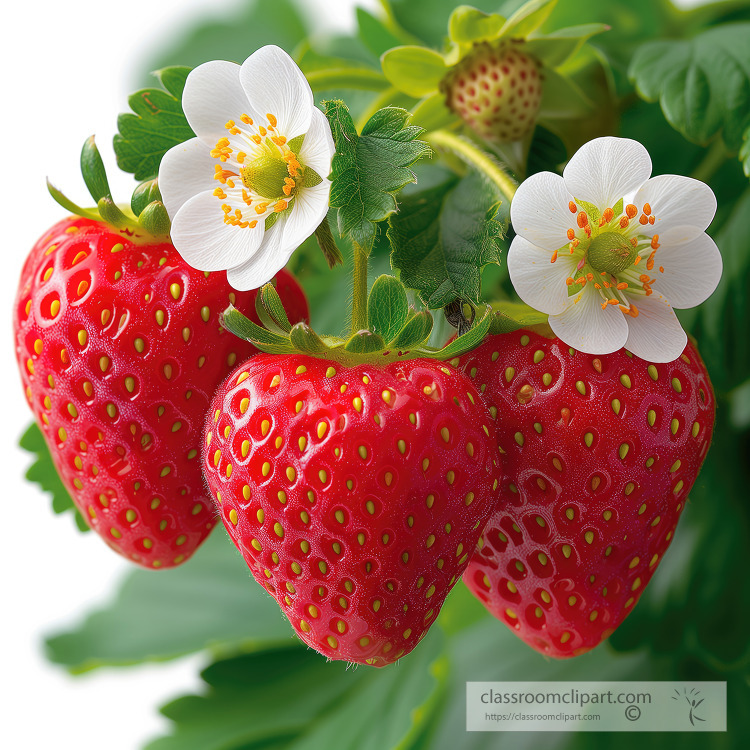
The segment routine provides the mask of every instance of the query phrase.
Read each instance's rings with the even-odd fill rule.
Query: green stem
[[[702,160],[692,172],[690,177],[703,182],[708,183],[710,180],[726,160],[728,155],[724,146],[720,138],[716,138],[707,150]]]
[[[368,326],[367,304],[368,254],[366,250],[357,244],[353,242],[353,291],[352,314],[352,335],[361,330],[367,330]]]
[[[436,130],[428,134],[427,140],[436,147],[446,149],[453,153],[466,163],[488,178],[499,190],[510,203],[517,188],[516,182],[492,157],[465,138],[446,130]]]
[[[313,71],[305,75],[312,89],[317,91],[342,88],[375,91],[382,91],[390,87],[390,84],[382,74],[374,70],[352,67],[354,68],[336,68]]]

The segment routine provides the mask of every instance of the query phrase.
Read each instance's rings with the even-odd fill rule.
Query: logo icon
[[[696,721],[702,722],[706,720],[698,715],[698,709],[705,699],[699,697],[701,694],[700,690],[693,688],[689,690],[683,687],[682,693],[675,688],[675,694],[671,699],[678,701],[685,700],[689,708],[689,719],[692,726],[696,726]]]

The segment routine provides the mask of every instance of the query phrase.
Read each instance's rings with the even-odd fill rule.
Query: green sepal
[[[422,99],[416,106],[412,108],[412,122],[428,131],[437,130],[443,128],[447,128],[459,121],[458,116],[446,106],[445,95],[441,92],[437,91]]]
[[[601,217],[601,213],[599,208],[593,204],[589,202],[574,198],[575,202],[582,208],[584,209],[592,223],[598,223]]]
[[[279,328],[288,333],[292,330],[292,326],[288,319],[281,300],[273,284],[269,282],[264,285],[256,296],[256,300],[260,300],[261,305],[273,321]]]
[[[111,197],[102,197],[98,202],[97,206],[101,219],[108,224],[119,229],[127,227],[131,228],[137,226],[133,220],[127,217],[112,199]]]
[[[96,209],[84,209],[76,204],[66,196],[58,189],[54,187],[48,179],[46,183],[48,191],[53,199],[63,208],[73,214],[95,221],[101,221],[101,217]]]
[[[220,323],[224,328],[238,337],[250,342],[263,352],[270,353],[291,353],[296,350],[287,337],[272,332],[254,323],[236,309],[233,305],[229,305],[221,316]]]
[[[596,107],[580,87],[568,77],[550,68],[545,68],[544,75],[544,82],[538,116],[538,120],[551,119],[577,119],[591,116],[596,111]]]
[[[154,237],[164,237],[168,236],[171,228],[171,224],[169,216],[165,206],[161,201],[155,200],[146,206],[146,207],[140,214],[138,218],[138,223],[150,234]]]
[[[82,175],[87,188],[95,203],[99,203],[102,198],[112,199],[111,193],[103,161],[95,143],[95,137],[92,135],[85,141],[81,152],[80,163]]]
[[[264,225],[265,231],[267,231],[277,222],[280,217],[280,212],[275,211],[268,215],[265,220]]]
[[[400,350],[407,350],[423,344],[428,340],[433,328],[433,317],[429,311],[423,310],[412,315],[406,324],[397,335],[388,345]]]
[[[440,83],[449,70],[444,59],[438,52],[424,47],[413,45],[404,45],[389,50],[381,58],[381,65],[385,76],[396,89],[416,98],[420,98],[431,94],[438,89]]]
[[[368,318],[370,331],[378,335],[386,342],[390,342],[397,336],[407,323],[409,308],[405,289],[402,283],[394,276],[382,275],[376,279],[371,288],[367,303]]]
[[[287,142],[288,148],[296,154],[298,154],[304,142],[306,134],[300,134],[291,140]]]
[[[455,8],[449,19],[448,26],[448,33],[450,40],[464,49],[470,48],[474,42],[489,40],[497,38],[506,23],[506,18],[498,14],[489,14],[470,6],[465,5]]]
[[[560,29],[542,36],[536,36],[526,41],[523,51],[531,54],[543,63],[547,68],[556,68],[562,65],[574,55],[588,39],[611,29],[608,25],[600,23],[589,23]]]
[[[309,325],[301,321],[291,328],[289,336],[291,343],[295,349],[304,353],[313,355],[325,353],[329,348],[326,344]]]
[[[325,216],[315,231],[315,237],[330,269],[332,269],[337,265],[343,265],[343,256],[334,239],[327,216]]]
[[[557,0],[530,0],[509,17],[500,32],[499,37],[525,38],[538,29],[548,18],[557,4]]]
[[[548,315],[540,312],[523,303],[513,302],[502,302],[491,305],[493,312],[491,319],[489,333],[495,334],[509,333],[524,328],[546,324],[548,320]]]
[[[309,166],[304,168],[304,171],[301,184],[302,188],[308,188],[318,186],[322,181],[322,177]]]
[[[381,351],[385,349],[385,342],[382,337],[369,331],[359,331],[350,337],[344,347],[345,351],[355,354],[368,354]]]
[[[432,352],[425,354],[430,358],[444,360],[448,360],[462,355],[478,346],[482,342],[489,332],[492,315],[492,309],[487,305],[485,312],[480,320],[475,322],[469,331],[460,336],[443,348],[433,353]]]
[[[153,179],[140,183],[135,189],[131,198],[131,210],[137,218],[151,202],[157,201],[162,202],[162,197],[158,185],[158,179]]]
[[[743,141],[738,156],[743,168],[744,174],[750,178],[750,124],[746,129],[743,135]]]

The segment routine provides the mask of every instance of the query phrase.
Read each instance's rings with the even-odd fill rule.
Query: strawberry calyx
[[[157,180],[153,179],[142,183],[135,189],[129,207],[123,207],[115,203],[111,193],[104,164],[92,134],[85,142],[82,149],[80,162],[82,175],[87,188],[95,203],[94,208],[83,208],[70,199],[47,179],[47,187],[53,199],[66,210],[80,217],[104,223],[137,244],[168,239],[171,223],[159,191]]]
[[[404,285],[393,276],[381,275],[374,283],[367,299],[367,327],[355,332],[347,338],[320,335],[310,326],[303,322],[292,325],[289,321],[278,294],[271,282],[262,287],[256,298],[256,310],[263,326],[255,324],[231,305],[222,314],[221,325],[238,337],[250,342],[263,352],[274,354],[303,354],[332,360],[348,366],[364,363],[386,364],[395,361],[423,358],[446,361],[472,350],[480,344],[489,332],[493,314],[489,307],[460,335],[441,348],[428,345],[433,328],[433,315],[427,310],[418,310],[409,305]]]

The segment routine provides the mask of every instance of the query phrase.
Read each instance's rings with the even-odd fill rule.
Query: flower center
[[[635,204],[623,205],[622,199],[613,207],[607,207],[601,213],[597,207],[579,200],[569,202],[569,210],[575,217],[576,227],[567,230],[568,244],[553,253],[551,263],[556,262],[560,254],[568,252],[577,259],[575,276],[569,276],[566,280],[570,296],[577,293],[588,284],[592,283],[602,299],[601,307],[606,310],[610,306],[617,306],[623,314],[637,317],[639,311],[631,298],[641,295],[650,296],[653,292],[651,285],[657,280],[644,271],[652,272],[655,264],[654,257],[659,246],[659,235],[648,236],[639,229],[656,223],[650,204],[645,203],[640,211]],[[645,259],[645,269],[636,267]],[[660,266],[659,273],[665,270]]]
[[[637,255],[636,250],[627,238],[615,231],[606,231],[593,238],[588,250],[588,262],[594,270],[611,274],[616,274],[624,270],[632,265]]]
[[[289,197],[296,187],[295,179],[290,176],[289,163],[283,159],[279,153],[275,154],[267,152],[241,168],[240,175],[244,186],[254,191],[260,196],[269,200],[277,199],[284,195]]]

